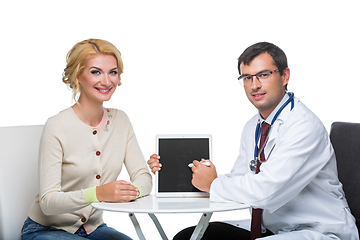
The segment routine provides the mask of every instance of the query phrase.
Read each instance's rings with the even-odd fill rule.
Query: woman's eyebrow
[[[91,66],[93,67],[90,67],[90,69],[94,68],[98,70],[103,70],[100,68],[95,66]]]

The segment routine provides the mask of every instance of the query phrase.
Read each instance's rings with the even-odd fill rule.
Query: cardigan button
[[[93,135],[96,135],[97,134],[97,130],[94,130],[93,133]]]
[[[81,220],[83,223],[86,222],[86,218],[84,216]]]
[[[96,151],[96,155],[98,156],[102,153],[100,151]]]
[[[100,175],[96,175],[96,179],[100,179],[102,177]]]

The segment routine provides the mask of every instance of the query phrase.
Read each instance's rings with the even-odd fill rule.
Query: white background
[[[111,100],[103,105],[124,110],[129,116],[135,129],[140,145],[146,158],[155,151],[155,135],[161,133],[209,133],[213,135],[213,160],[219,173],[229,172],[237,156],[240,136],[244,123],[257,112],[246,98],[242,87],[238,84],[237,59],[245,48],[259,41],[269,41],[281,47],[287,55],[291,73],[289,89],[319,116],[328,130],[334,121],[360,122],[360,116],[358,108],[360,35],[359,30],[359,1],[217,1],[107,1],[78,0],[48,1],[2,1],[0,9],[1,37],[0,65],[2,70],[0,99],[1,109],[0,126],[33,125],[44,124],[47,118],[72,105],[72,93],[61,80],[67,53],[75,43],[88,38],[99,38],[109,40],[121,51],[124,63],[123,85],[119,88]],[[185,227],[197,223],[199,215],[179,215],[174,216],[166,215],[158,216],[169,238]],[[105,222],[136,239],[136,234],[126,214],[105,213]],[[146,215],[139,215],[139,220],[148,239],[160,239]],[[214,214],[213,220],[244,218],[248,216],[246,211]],[[121,177],[127,179],[126,171]]]

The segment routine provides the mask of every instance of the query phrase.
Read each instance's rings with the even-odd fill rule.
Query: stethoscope
[[[270,132],[274,122],[275,122],[279,115],[286,106],[291,102],[291,110],[293,109],[294,105],[294,93],[289,92],[288,95],[289,95],[289,99],[280,107],[273,118],[271,122],[270,128],[267,136],[262,147],[259,152],[258,146],[258,142],[261,134],[261,122],[259,118],[258,120],[255,133],[255,144],[254,155],[254,159],[251,160],[249,164],[250,170],[255,173],[256,172],[256,168],[257,162],[258,160],[261,164],[267,161],[267,159],[262,160],[260,159],[260,155],[264,148],[267,142],[270,135]]]

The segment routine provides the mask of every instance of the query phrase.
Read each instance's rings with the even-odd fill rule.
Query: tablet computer
[[[165,135],[156,135],[156,153],[160,156],[160,160],[162,167],[160,171],[155,173],[155,197],[209,197],[209,193],[203,192],[193,186],[191,182],[192,178],[192,170],[188,165],[195,160],[199,161],[203,158],[212,160],[212,139],[210,134],[178,134],[172,135],[169,134]]]

